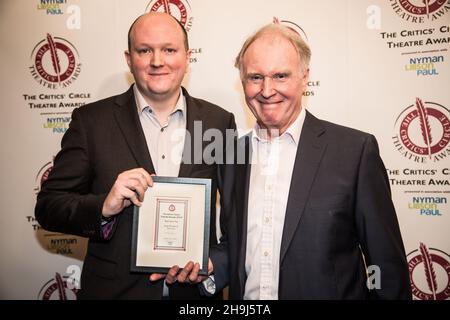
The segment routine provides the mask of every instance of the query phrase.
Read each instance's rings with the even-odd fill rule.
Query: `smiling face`
[[[190,53],[185,46],[184,35],[182,29],[173,18],[167,14],[157,13],[151,13],[143,16],[136,21],[130,33],[130,51],[125,52],[127,63],[139,89],[149,103],[170,101],[175,103],[179,93],[179,89],[188,65]]]
[[[306,90],[308,79],[308,70],[302,73],[300,65],[300,58],[293,44],[287,39],[281,35],[274,33],[264,34],[255,40],[247,49],[243,57],[243,77],[242,81],[247,104],[256,118],[258,123],[262,128],[279,130],[279,135],[285,132],[288,127],[295,121],[301,110],[301,100],[303,92]]]

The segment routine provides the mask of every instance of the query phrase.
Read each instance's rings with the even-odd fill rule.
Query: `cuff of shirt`
[[[214,275],[210,275],[208,278],[203,281],[202,282],[200,286],[201,290],[202,293],[207,296],[213,296],[216,292],[216,287],[215,282]]]
[[[116,217],[108,218],[102,217],[101,226],[103,239],[105,240],[109,240],[112,236],[112,232],[114,225],[116,221]]]

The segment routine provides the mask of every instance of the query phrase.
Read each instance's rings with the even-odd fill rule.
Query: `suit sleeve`
[[[234,151],[236,139],[237,139],[236,126],[234,116],[231,112],[226,129],[224,143],[224,153],[222,157],[221,162],[218,166],[218,187],[220,195],[220,220],[219,218],[221,233],[222,235],[226,232],[228,217],[229,219],[229,207],[231,203],[231,195],[234,182]]]
[[[229,283],[230,275],[229,259],[228,236],[226,232],[220,239],[219,243],[210,248],[210,258],[212,262],[213,266],[213,272],[216,292],[219,292],[225,288]]]
[[[103,239],[101,226],[102,206],[107,194],[91,194],[91,186],[93,175],[93,169],[89,157],[89,151],[87,133],[83,125],[82,113],[77,108],[73,112],[70,125],[61,142],[61,149],[55,158],[53,168],[48,178],[43,184],[41,190],[38,195],[35,210],[36,219],[45,230],[72,234],[95,239]]]
[[[230,131],[225,135],[223,163],[218,166],[218,186],[220,194],[220,204],[221,208],[220,213],[220,226],[222,235],[218,244],[214,246],[210,249],[210,257],[214,267],[214,280],[216,288],[216,292],[218,292],[225,288],[229,281],[228,243],[227,239],[228,225],[230,222],[231,212],[233,203],[232,194],[233,193],[235,161],[235,151],[237,138],[235,118],[233,114],[231,114],[226,129]]]
[[[359,165],[356,199],[356,226],[361,248],[365,258],[366,265],[380,267],[380,287],[370,291],[373,299],[411,299],[411,292],[408,269],[403,243],[395,210],[391,197],[390,187],[385,167],[380,157],[377,143],[375,137],[371,135],[365,141]]]

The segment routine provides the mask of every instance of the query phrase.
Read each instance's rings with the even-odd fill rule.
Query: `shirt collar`
[[[133,86],[133,90],[137,107],[138,113],[141,114],[144,110],[144,109],[148,108],[153,111],[153,109],[146,101],[144,97],[138,88],[136,84]],[[179,97],[171,114],[173,114],[178,111],[181,111],[182,114],[185,115],[186,105],[185,97],[184,96],[181,87]]]
[[[306,115],[306,111],[304,107],[302,107],[300,112],[296,119],[278,139],[284,138],[285,136],[290,138],[297,146],[299,142],[302,129],[305,119]],[[259,136],[258,133],[261,129],[261,127],[256,122],[255,126],[252,131],[252,135],[253,139],[255,139],[259,141],[268,141]]]

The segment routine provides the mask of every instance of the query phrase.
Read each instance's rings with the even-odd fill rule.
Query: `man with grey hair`
[[[245,165],[236,164],[231,209],[227,230],[221,242],[211,253],[215,286],[218,290],[229,283],[230,299],[411,299],[411,294],[406,257],[387,177],[375,136],[318,119],[306,110],[301,98],[307,87],[309,72],[310,49],[297,33],[282,25],[272,24],[262,28],[246,41],[236,60],[239,70],[247,104],[258,121],[254,129],[237,144],[250,154]],[[179,282],[205,280],[187,266],[178,276]],[[209,286],[209,292],[214,292],[214,286]]]

